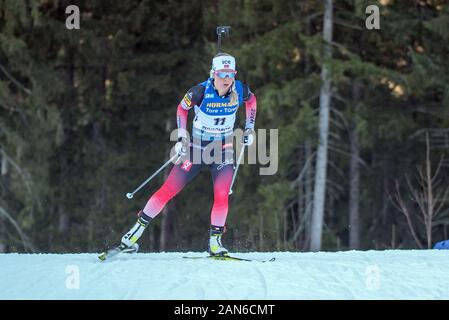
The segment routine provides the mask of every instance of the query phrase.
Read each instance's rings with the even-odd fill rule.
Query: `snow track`
[[[305,299],[449,299],[449,252],[445,250],[391,250],[387,251],[360,251],[305,253],[289,252],[235,253],[238,257],[264,260],[275,256],[277,261],[268,263],[237,261],[219,261],[207,259],[182,259],[185,255],[198,256],[207,253],[142,253],[131,255],[123,254],[105,262],[98,261],[96,254],[0,254],[0,299],[119,299],[206,300],[222,299],[226,300]]]

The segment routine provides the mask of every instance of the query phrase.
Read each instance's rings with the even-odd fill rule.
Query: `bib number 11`
[[[216,125],[224,125],[226,118],[214,118],[215,124]]]

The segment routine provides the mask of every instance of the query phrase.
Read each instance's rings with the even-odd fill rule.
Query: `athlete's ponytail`
[[[235,80],[232,86],[230,98],[230,104],[233,105],[237,103],[238,101],[238,96],[237,91],[235,87]]]

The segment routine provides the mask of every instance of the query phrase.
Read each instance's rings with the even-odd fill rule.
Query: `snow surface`
[[[266,252],[233,254],[238,257],[257,259],[269,259],[276,256],[276,261],[263,263],[257,262],[223,261],[185,259],[181,257],[207,255],[203,252],[123,254],[105,262],[98,261],[96,254],[0,254],[0,299],[121,299],[202,300],[222,299],[226,300],[265,299],[406,299],[449,299],[449,250],[388,250],[384,251],[356,251],[305,253],[295,252]]]

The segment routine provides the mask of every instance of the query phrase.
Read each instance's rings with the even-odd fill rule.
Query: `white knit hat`
[[[230,55],[224,55],[213,58],[212,65],[212,69],[211,71],[223,70],[236,71],[236,62],[234,57]]]

